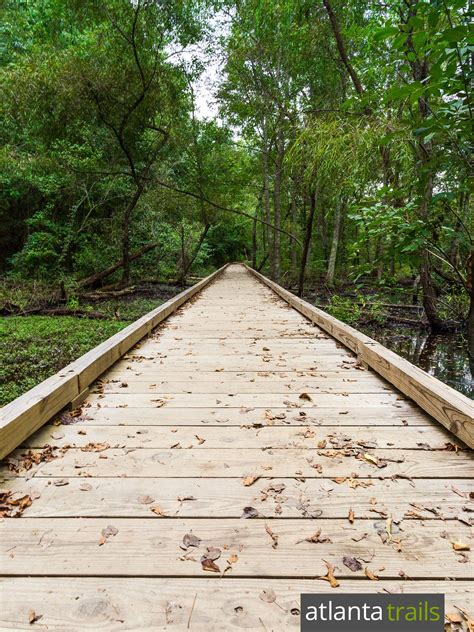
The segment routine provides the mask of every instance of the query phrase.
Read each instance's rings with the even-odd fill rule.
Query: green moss
[[[31,316],[27,317],[0,317],[0,405],[4,405],[56,372],[130,323],[122,321],[96,320],[82,318],[68,317]]]

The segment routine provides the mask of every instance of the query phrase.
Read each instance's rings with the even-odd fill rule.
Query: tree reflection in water
[[[424,330],[410,329],[381,328],[376,331],[365,329],[365,333],[427,372],[474,400],[474,382],[470,367],[466,341],[463,334],[433,335]]]

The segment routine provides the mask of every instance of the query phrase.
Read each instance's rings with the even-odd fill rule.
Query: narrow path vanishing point
[[[32,501],[19,520],[4,519],[0,525],[1,629],[29,629],[32,616],[38,629],[59,630],[275,630],[299,629],[299,593],[329,592],[332,567],[341,592],[445,592],[447,612],[474,611],[473,566],[463,545],[472,548],[468,508],[473,476],[472,458],[455,437],[371,370],[359,366],[353,354],[303,317],[239,265],[233,265],[119,361],[96,383],[79,416],[68,425],[46,425],[10,456],[2,470],[2,489],[28,495]]]

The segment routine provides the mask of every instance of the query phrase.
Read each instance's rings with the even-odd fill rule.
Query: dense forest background
[[[435,334],[458,331],[467,357],[474,366],[473,213],[468,181],[472,164],[472,47],[468,47],[472,14],[468,0],[396,0],[392,2],[323,0],[178,0],[7,0],[2,3],[1,71],[2,101],[0,167],[2,186],[0,197],[0,307],[7,318],[54,309],[65,314],[97,313],[97,291],[110,300],[143,283],[184,283],[229,261],[243,260],[303,296],[324,302],[337,316],[354,323],[365,309],[373,321],[409,324],[415,320]],[[19,352],[9,347],[9,380],[19,379]],[[19,345],[21,325],[13,318],[2,331]],[[119,328],[125,316],[137,315],[115,305],[109,315]],[[102,335],[110,335],[116,325],[99,319]],[[95,343],[97,330],[85,334],[84,345]],[[13,388],[4,399],[19,393]]]

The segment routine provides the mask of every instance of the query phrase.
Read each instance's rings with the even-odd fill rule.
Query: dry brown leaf
[[[348,519],[351,524],[354,523],[355,515],[355,514],[352,508],[350,508],[349,511],[348,515]]]
[[[36,622],[41,619],[43,615],[38,615],[34,610],[30,609],[28,613],[28,621],[30,625],[32,625]]]
[[[156,506],[150,507],[150,510],[154,513],[159,516],[165,516],[165,514],[159,505],[154,505]]]
[[[327,568],[327,573],[325,576],[321,576],[318,578],[326,581],[329,582],[332,588],[336,588],[340,585],[338,581],[334,575],[334,566],[331,564],[323,560]]]
[[[470,546],[466,544],[459,541],[457,542],[453,542],[451,543],[454,551],[470,551]]]
[[[201,558],[201,562],[207,559],[214,561],[220,558],[221,554],[222,553],[220,549],[216,547],[207,547],[206,551],[204,553]]]
[[[199,547],[201,540],[200,538],[191,533],[187,533],[183,538],[182,544],[179,546],[183,549],[186,550],[190,547]]]
[[[268,535],[271,537],[272,541],[272,548],[276,549],[278,546],[278,535],[276,535],[268,525],[265,525],[265,529]]]
[[[244,486],[250,486],[254,484],[260,477],[259,475],[249,475],[244,478],[243,481],[242,480]]]
[[[204,558],[201,562],[203,570],[213,572],[220,573],[220,568],[215,563],[212,559]]]
[[[311,536],[302,540],[300,540],[296,543],[298,544],[302,542],[315,543],[330,543],[332,542],[330,538],[324,537],[326,538],[321,538],[321,529],[319,529]]]
[[[248,506],[243,508],[243,513],[241,516],[242,519],[257,518],[261,516],[261,514],[253,507]]]
[[[356,572],[362,570],[362,565],[358,559],[353,557],[345,556],[343,558],[343,564],[354,572]]]
[[[99,443],[91,442],[80,448],[82,452],[101,452],[110,448],[110,445],[107,443]]]
[[[379,579],[379,577],[372,572],[368,567],[366,567],[364,573],[365,571],[365,575],[371,580],[378,581]]]
[[[312,399],[308,393],[307,393],[304,392],[299,395],[299,399],[303,400],[304,401],[312,401]]]
[[[365,460],[379,468],[383,468],[387,466],[387,462],[383,459],[377,457],[369,453],[365,453],[364,452],[363,457]]]

